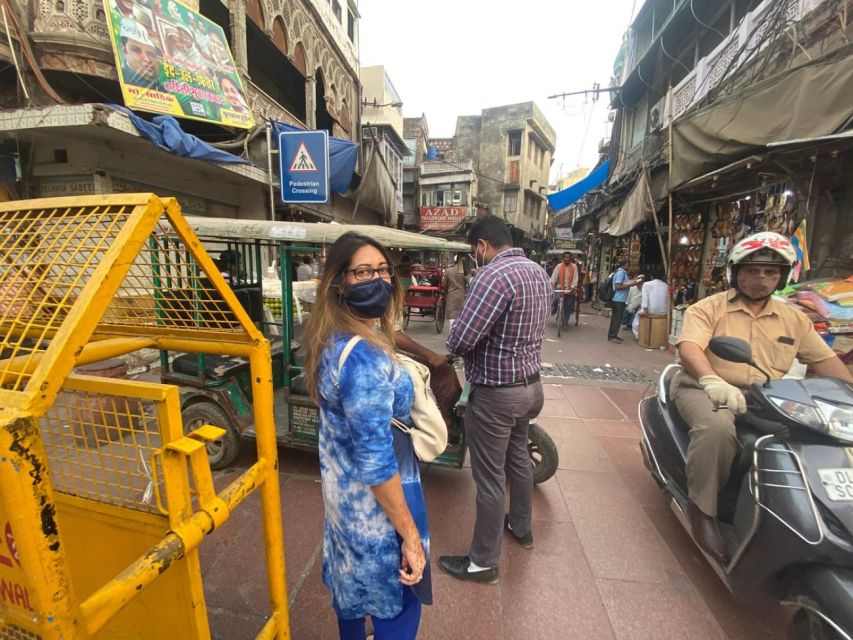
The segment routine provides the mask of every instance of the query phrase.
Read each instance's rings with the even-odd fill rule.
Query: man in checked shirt
[[[470,286],[463,305],[446,341],[448,352],[464,357],[466,378],[472,385],[465,417],[465,426],[470,452],[473,478],[477,487],[475,528],[468,555],[439,557],[439,566],[457,579],[486,583],[497,583],[502,528],[526,549],[533,546],[531,519],[533,471],[527,448],[529,423],[543,408],[543,391],[539,378],[542,339],[552,297],[551,282],[542,268],[525,257],[522,249],[514,248],[508,227],[498,217],[488,216],[475,223],[469,231],[468,239],[478,271]],[[504,514],[504,486],[508,478],[510,487],[510,514]]]

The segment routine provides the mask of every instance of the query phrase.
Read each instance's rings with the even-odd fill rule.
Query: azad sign
[[[458,227],[467,214],[468,207],[421,207],[419,211],[420,215],[420,229],[423,231],[445,231],[452,230]]]
[[[280,132],[278,137],[282,201],[287,204],[324,204],[329,202],[329,145],[328,132],[324,130],[309,131]]]

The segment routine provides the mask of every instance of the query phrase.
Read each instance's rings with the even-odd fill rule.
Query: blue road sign
[[[281,191],[282,201],[289,204],[308,203],[323,204],[329,202],[329,147],[328,132],[324,130],[313,131],[279,132],[279,149]]]

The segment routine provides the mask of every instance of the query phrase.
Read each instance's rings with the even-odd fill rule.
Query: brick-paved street
[[[577,639],[711,639],[754,640],[784,637],[787,615],[779,609],[755,610],[736,604],[693,546],[669,510],[666,501],[644,467],[637,444],[640,437],[635,408],[648,385],[579,378],[547,378],[545,406],[539,420],[557,442],[561,467],[554,478],[536,488],[534,507],[535,548],[528,552],[506,539],[502,552],[500,581],[495,587],[460,583],[442,573],[434,563],[438,555],[466,552],[473,524],[474,487],[469,470],[425,468],[423,474],[432,530],[435,606],[425,608],[420,637],[426,639],[464,638],[472,640]],[[320,580],[322,501],[316,455],[282,450],[282,496],[293,637],[297,640],[336,639],[336,628],[329,597]],[[238,509],[227,524],[202,546],[205,586],[214,638],[231,640],[254,637],[262,625],[266,602],[257,501],[253,499],[249,508]],[[669,353],[643,350],[625,332],[626,343],[617,346],[604,340],[607,319],[594,313],[581,315],[581,326],[571,328],[557,342],[552,325],[542,353],[545,362],[623,369],[651,379],[673,358]],[[409,329],[413,337],[438,349],[442,341],[429,324],[414,322]]]

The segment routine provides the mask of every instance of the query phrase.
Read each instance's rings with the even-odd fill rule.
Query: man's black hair
[[[507,246],[513,246],[512,237],[508,226],[500,218],[491,215],[482,218],[472,225],[468,233],[468,245],[474,245],[480,240],[485,240],[495,248]]]
[[[303,264],[311,264],[312,260],[312,257],[308,255],[304,255],[306,256],[303,256],[302,261]]]

